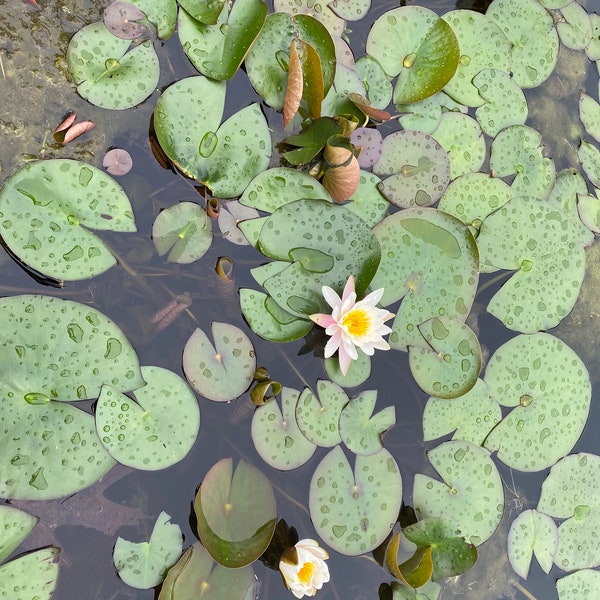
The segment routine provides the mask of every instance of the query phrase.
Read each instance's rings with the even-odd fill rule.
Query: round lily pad
[[[332,548],[344,555],[357,555],[364,554],[377,547],[390,534],[397,519],[402,499],[402,480],[396,461],[385,448],[369,456],[356,456],[354,473],[340,446],[336,446],[324,457],[315,470],[311,482],[309,496],[309,506],[312,521],[319,536]]]
[[[124,232],[136,231],[133,213],[129,200],[120,185],[107,174],[93,166],[71,159],[54,159],[29,163],[9,177],[0,190],[0,234],[9,248],[20,260],[33,269],[57,280],[77,280],[92,277],[106,271],[116,263],[114,256],[106,245],[91,230],[110,230]]]
[[[22,600],[34,599],[39,600],[50,600],[56,587],[59,571],[59,548],[49,547],[27,554],[0,566],[0,597]]]
[[[556,337],[545,333],[537,333],[529,335],[520,335],[503,344],[489,360],[484,378],[494,399],[504,406],[515,407],[491,432],[485,442],[485,447],[492,451],[497,451],[498,458],[512,468],[524,471],[537,471],[549,467],[569,452],[577,441],[587,420],[591,397],[591,386],[588,371],[583,363],[573,350]]]
[[[144,366],[141,372],[147,384],[135,391],[135,402],[110,386],[103,386],[95,411],[96,427],[99,436],[104,446],[114,459],[123,464],[145,470],[156,470],[166,468],[182,460],[187,454],[196,440],[200,423],[200,414],[196,397],[185,381],[172,371],[158,367]]]
[[[433,467],[443,477],[443,483],[421,474],[415,474],[413,493],[414,506],[419,518],[442,517],[453,523],[460,534],[468,541],[476,545],[482,544],[493,534],[501,519],[504,507],[504,497],[502,481],[488,451],[467,441],[453,440],[442,444],[428,452],[428,457]]]
[[[16,508],[3,504],[0,508],[0,529],[3,533],[0,543],[0,561],[2,561],[18,548],[22,541],[26,538],[36,525],[40,519]]]
[[[557,580],[556,585],[559,600],[578,600],[581,598],[592,598],[600,586],[600,572],[592,569],[582,569]]]

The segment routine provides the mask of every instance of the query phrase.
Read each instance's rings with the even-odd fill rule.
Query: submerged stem
[[[514,581],[513,584],[528,600],[537,600],[537,598],[532,594],[517,581]]]

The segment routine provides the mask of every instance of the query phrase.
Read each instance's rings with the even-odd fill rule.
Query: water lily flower
[[[314,596],[317,590],[321,589],[324,583],[330,580],[329,570],[325,561],[329,556],[326,550],[320,547],[316,541],[311,539],[302,539],[292,548],[288,548],[283,554],[279,563],[279,568],[287,588],[293,593],[296,598],[301,598],[305,596]]]
[[[366,355],[373,355],[375,349],[386,350],[391,348],[382,336],[391,332],[391,328],[383,323],[395,316],[392,312],[376,307],[384,292],[383,288],[376,290],[357,302],[356,298],[354,277],[350,276],[345,286],[341,297],[331,288],[327,286],[322,287],[323,296],[327,302],[333,309],[331,314],[318,313],[310,315],[310,319],[325,329],[325,333],[331,336],[325,347],[324,357],[328,358],[338,351],[339,364],[342,374],[346,375],[351,361],[358,358],[356,347],[360,348]]]

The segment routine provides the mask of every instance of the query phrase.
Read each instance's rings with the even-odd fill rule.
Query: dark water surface
[[[250,332],[240,316],[237,287],[255,286],[248,270],[265,259],[250,247],[237,247],[222,239],[215,224],[215,238],[208,253],[193,265],[170,265],[156,257],[150,237],[152,223],[160,210],[183,200],[202,201],[192,182],[161,167],[153,156],[148,141],[150,118],[158,92],[133,111],[113,112],[95,108],[79,98],[62,75],[64,51],[71,35],[81,26],[97,19],[105,2],[56,2],[40,0],[41,13],[20,0],[0,0],[0,54],[3,70],[0,74],[0,183],[24,161],[24,154],[81,158],[99,167],[105,150],[116,145],[130,151],[135,162],[131,173],[119,179],[133,203],[139,233],[104,237],[122,258],[122,264],[89,281],[68,283],[60,290],[35,281],[3,252],[0,256],[0,295],[37,292],[89,303],[117,322],[131,340],[143,365],[160,365],[182,375],[181,356],[184,345],[196,326],[208,330],[212,321],[227,321],[249,332],[260,364],[285,386],[301,389],[325,375],[320,362],[310,353],[299,355],[305,340],[282,345],[265,342]],[[151,600],[155,590],[133,590],[120,581],[112,564],[112,550],[117,534],[136,542],[148,539],[157,515],[164,509],[185,532],[185,548],[196,539],[190,517],[195,490],[210,467],[222,457],[243,458],[265,471],[275,486],[279,516],[296,527],[301,537],[316,537],[307,511],[308,485],[315,466],[327,450],[321,448],[308,464],[293,472],[279,473],[266,466],[255,452],[250,436],[250,415],[244,407],[245,397],[232,404],[217,404],[200,398],[201,422],[199,438],[186,460],[163,472],[142,472],[119,466],[91,488],[64,500],[40,503],[15,503],[41,516],[41,522],[24,546],[27,550],[55,543],[62,547],[60,580],[54,597],[60,600]],[[405,502],[410,504],[413,475],[417,472],[435,476],[424,455],[429,446],[422,441],[421,417],[427,397],[414,382],[404,353],[378,353],[366,389],[378,388],[378,409],[395,404],[398,424],[386,435],[385,443],[398,462],[403,477]],[[446,584],[442,597],[486,600],[527,597],[512,584],[517,580],[505,557],[505,537],[509,523],[521,509],[535,507],[546,471],[533,474],[514,473],[499,463],[502,477],[515,494],[507,493],[505,518],[496,534],[481,547],[478,565],[464,576]],[[330,553],[331,582],[317,596],[323,600],[357,600],[377,598],[379,584],[392,580],[370,557],[347,558]],[[44,137],[70,109],[98,123],[86,139],[64,148],[44,146]],[[175,36],[159,50],[161,64],[160,89],[181,78],[195,74]],[[156,336],[149,335],[148,319],[174,295],[185,292],[192,296],[191,315],[184,314],[170,327]],[[349,38],[357,56],[362,55],[370,22],[399,3],[373,0],[373,9],[364,23],[352,23]],[[528,582],[521,582],[538,600],[556,598],[554,583],[559,571],[544,575],[534,561]],[[254,569],[261,582],[261,599],[274,600],[293,598],[281,583],[280,575],[256,563]],[[227,115],[258,99],[242,72],[228,86]],[[479,320],[481,338],[491,352],[512,336],[493,317],[483,314]],[[596,386],[588,425],[574,451],[600,452],[596,432],[600,419]],[[226,254],[234,259],[234,285],[227,285],[213,273],[217,258]],[[455,6],[450,1],[418,2],[442,14]],[[279,114],[266,110],[272,127],[282,129]],[[489,290],[481,300],[487,304]]]

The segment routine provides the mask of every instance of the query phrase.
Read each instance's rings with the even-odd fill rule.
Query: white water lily
[[[360,348],[366,355],[373,355],[375,349],[390,350],[389,344],[383,339],[383,335],[390,333],[392,329],[383,323],[394,317],[393,313],[376,306],[384,292],[383,288],[376,290],[357,302],[356,298],[354,277],[350,276],[345,286],[341,297],[331,288],[327,286],[322,287],[323,296],[332,309],[332,315],[320,313],[310,315],[310,319],[325,329],[325,333],[331,336],[325,347],[324,357],[328,358],[338,351],[339,364],[342,374],[346,375],[351,361],[358,358],[356,347]]]
[[[303,539],[284,552],[279,563],[279,569],[289,590],[298,598],[305,596],[314,596],[330,578],[328,567],[325,561],[329,556],[326,550],[320,547],[316,541],[311,539]]]

